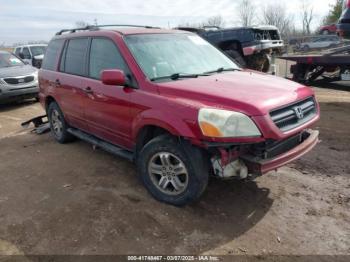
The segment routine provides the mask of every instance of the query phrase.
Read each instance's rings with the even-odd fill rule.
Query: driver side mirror
[[[107,70],[103,70],[101,73],[101,79],[102,83],[106,85],[125,86],[126,84],[126,80],[124,72],[121,70],[113,69],[109,69]]]

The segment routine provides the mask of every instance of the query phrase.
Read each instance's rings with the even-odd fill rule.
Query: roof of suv
[[[40,46],[47,46],[47,44],[27,44],[29,45],[24,45],[16,46],[15,48],[29,47]]]
[[[112,29],[109,31],[114,31],[120,33],[124,35],[137,34],[146,34],[163,33],[167,33],[182,32],[178,30],[177,30],[154,28],[122,28],[118,29]]]
[[[70,29],[66,29],[61,31],[56,34],[56,37],[61,37],[59,36],[65,37],[74,36],[79,34],[88,35],[92,34],[93,35],[98,32],[113,32],[118,33],[122,35],[147,34],[155,34],[178,33],[187,33],[189,32],[184,31],[169,29],[165,29],[153,27],[149,27],[145,26],[145,27],[137,26],[133,27],[131,26],[121,26],[115,25],[117,26],[110,25],[112,26],[89,26],[84,28]]]

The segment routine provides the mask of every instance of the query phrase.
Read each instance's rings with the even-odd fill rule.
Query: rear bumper
[[[244,56],[246,56],[253,55],[253,54],[261,52],[263,50],[270,50],[268,49],[275,50],[279,50],[283,48],[284,47],[284,43],[283,40],[263,40],[265,41],[261,41],[261,43],[255,45],[249,46],[243,48],[243,52]]]
[[[248,167],[249,173],[257,175],[261,175],[285,165],[301,157],[313,149],[319,141],[318,136],[319,138],[319,131],[307,130],[308,137],[304,140],[298,145],[290,150],[270,159],[259,159],[253,156],[249,155],[245,155],[241,157]]]

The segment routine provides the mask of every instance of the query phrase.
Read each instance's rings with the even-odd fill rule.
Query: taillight
[[[350,0],[347,0],[346,8],[350,8]]]

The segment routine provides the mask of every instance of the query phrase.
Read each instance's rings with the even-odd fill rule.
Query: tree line
[[[278,27],[282,36],[284,37],[295,36],[304,36],[313,34],[312,28],[319,23],[318,25],[327,25],[337,23],[341,15],[342,11],[343,0],[332,0],[335,2],[330,5],[328,14],[320,21],[315,14],[313,6],[311,4],[310,0],[298,0],[299,8],[298,14],[291,14],[284,3],[280,1],[276,1],[259,7],[256,0],[241,0],[238,4],[237,21],[236,25],[243,26],[252,26],[260,24],[267,25],[272,25]],[[183,23],[178,26],[198,27],[211,26],[223,27],[227,24],[222,16],[215,16],[199,23]],[[298,21],[301,26],[297,27]]]

